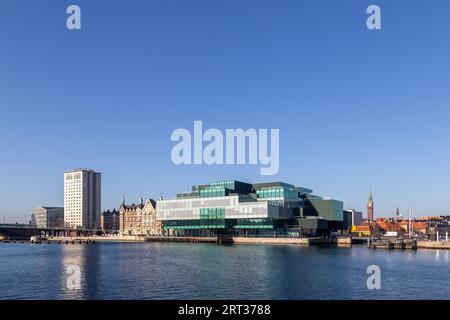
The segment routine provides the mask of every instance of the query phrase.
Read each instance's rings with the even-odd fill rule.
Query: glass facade
[[[225,208],[201,208],[200,211],[200,220],[211,219],[225,219]]]
[[[200,197],[204,198],[213,197],[222,197],[226,196],[226,189],[222,187],[213,187],[213,188],[202,190],[200,190]]]
[[[157,215],[158,219],[163,221],[172,220],[190,220],[199,219],[204,209],[211,208],[219,208],[224,209],[225,219],[254,218],[279,218],[280,212],[280,206],[269,201],[251,201],[239,202],[239,195],[234,195],[232,196],[200,198],[184,199],[166,200],[158,201],[157,208]]]
[[[201,220],[172,220],[164,222],[164,230],[175,229],[173,230],[180,229],[224,229],[226,226],[225,219],[205,219]]]
[[[220,181],[218,182],[212,182],[210,183],[210,187],[220,187],[232,190],[236,189],[235,188],[235,181]]]
[[[238,219],[236,224],[233,228],[240,229],[272,229],[274,228],[274,224],[272,219]]]
[[[343,221],[343,202],[331,199],[314,198],[309,200],[311,203],[315,211],[317,212],[317,216],[323,218],[327,220],[339,221]]]
[[[275,182],[252,184],[236,181],[222,181],[192,187],[192,192],[178,195],[176,199],[160,200],[157,204],[157,219],[162,221],[165,230],[172,231],[177,235],[244,234],[270,235],[274,233],[287,235],[295,233],[300,234],[298,219],[306,217],[343,223],[343,203],[337,200],[325,199],[311,194],[312,190],[280,182]]]
[[[295,199],[299,199],[299,194],[298,192],[291,189],[286,189],[282,187],[277,188],[267,189],[256,190],[257,198],[262,199],[281,199],[285,200],[287,199],[291,200]]]
[[[33,210],[34,217],[35,227],[40,228],[64,228],[64,207],[40,207]]]

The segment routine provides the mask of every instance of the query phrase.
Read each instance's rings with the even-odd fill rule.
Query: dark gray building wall
[[[338,200],[330,199],[320,199],[314,198],[316,199],[309,199],[309,201],[316,212],[318,217],[321,217],[327,220],[339,221],[343,221],[343,202]]]

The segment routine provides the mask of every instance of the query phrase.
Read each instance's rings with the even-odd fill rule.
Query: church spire
[[[369,194],[367,209],[367,214],[369,222],[374,220],[374,207],[372,191],[370,191]]]

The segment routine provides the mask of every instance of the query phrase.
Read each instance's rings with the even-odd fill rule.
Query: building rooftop
[[[314,190],[279,181],[256,183],[248,183],[235,180],[226,180],[222,181],[216,181],[205,184],[192,185],[192,191],[186,191],[176,194],[176,199],[163,199],[165,200],[169,200],[195,198],[212,197],[227,196],[246,195],[250,196],[254,194],[261,194],[256,197],[252,197],[248,201],[267,198],[272,195],[262,196],[266,192],[274,192],[278,190],[284,190],[284,192],[276,193],[273,197],[292,199],[298,199],[306,197],[310,200],[312,199],[321,200],[321,197],[312,195],[313,191]],[[330,198],[327,200],[334,200]]]
[[[119,211],[118,211],[115,209],[112,210],[112,211],[108,209],[108,210],[102,212],[102,215],[105,216],[119,215]]]
[[[70,173],[83,171],[88,172],[90,171],[101,174],[98,172],[97,172],[94,170],[86,168],[76,168],[65,172],[66,173]]]

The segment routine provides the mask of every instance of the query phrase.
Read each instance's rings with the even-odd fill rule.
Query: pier
[[[417,241],[417,247],[423,249],[442,249],[449,250],[450,248],[450,242],[446,241],[435,241],[419,240],[421,241]]]
[[[65,244],[94,244],[97,242],[166,242],[201,243],[228,244],[255,244],[278,245],[296,245],[303,246],[327,244],[332,244],[336,242],[330,238],[310,238],[280,237],[275,238],[267,237],[236,237],[221,235],[222,236],[208,237],[178,236],[124,236],[104,237],[100,236],[90,237],[56,237],[42,238],[34,236],[27,240],[34,244],[50,243]]]
[[[0,240],[4,241],[11,240],[21,241],[24,240],[28,241],[31,237],[35,236],[48,238],[53,237],[89,237],[95,236],[98,230],[94,229],[82,229],[60,228],[40,228],[32,227],[28,225],[12,224],[0,224]]]
[[[46,243],[50,244],[54,243],[61,244],[95,244],[97,240],[90,237],[78,238],[44,238],[37,236],[32,236],[30,239],[30,243],[33,244],[39,244]],[[20,242],[24,243],[24,240]]]
[[[300,246],[323,245],[336,245],[339,247],[350,247],[354,245],[364,245],[371,249],[399,250],[434,249],[439,249],[450,250],[450,241],[440,241],[409,239],[382,238],[352,237],[320,238],[321,237],[310,238],[288,237],[235,237],[223,235],[211,237],[167,236],[148,236],[140,235],[118,236],[57,236],[53,237],[37,236],[34,235],[28,238],[23,237],[11,238],[0,236],[0,243],[18,243],[47,244],[94,244],[100,242],[168,242],[191,243],[234,244],[254,244],[277,245],[295,245]]]
[[[168,237],[164,236],[157,236],[155,237],[148,237],[147,236],[146,241],[151,242],[179,242],[198,243],[218,243],[218,237],[180,237],[172,236]]]
[[[368,247],[372,249],[398,249],[402,250],[409,249],[416,250],[417,248],[417,241],[414,239],[391,239],[385,238],[383,239],[369,239],[368,242]]]
[[[336,244],[341,247],[350,246],[354,244],[366,244],[368,248],[373,249],[396,249],[401,250],[410,249],[415,250],[419,247],[417,239],[408,239],[386,238],[380,238],[358,237],[338,237],[336,240]]]

